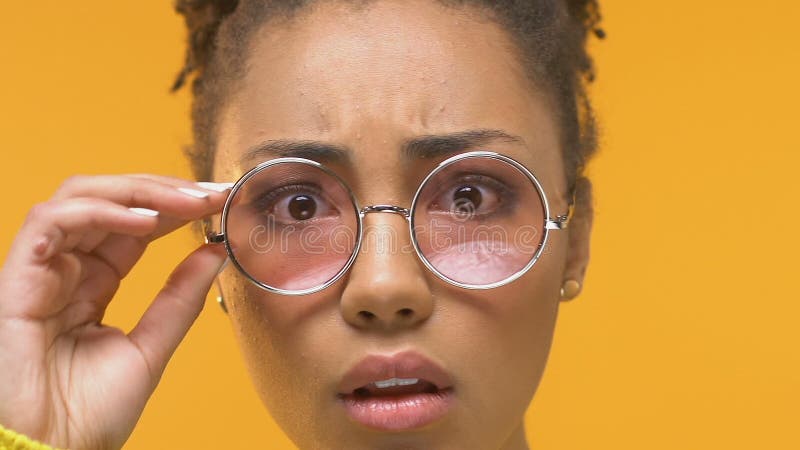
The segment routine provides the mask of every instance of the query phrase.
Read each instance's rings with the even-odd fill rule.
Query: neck
[[[528,444],[526,440],[524,423],[520,422],[503,445],[500,450],[529,450]]]

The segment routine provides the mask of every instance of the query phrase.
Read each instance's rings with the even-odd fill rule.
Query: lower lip
[[[351,419],[368,427],[386,431],[397,431],[408,430],[425,426],[443,417],[452,406],[453,400],[452,388],[449,388],[432,393],[409,394],[400,396],[381,396],[359,397],[352,395],[346,395],[340,398],[348,415]]]

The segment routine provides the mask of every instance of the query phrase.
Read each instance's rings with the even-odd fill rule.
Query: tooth
[[[419,380],[418,378],[391,378],[387,380],[376,381],[374,382],[375,386],[382,389],[399,385],[403,386],[408,385],[416,384]]]

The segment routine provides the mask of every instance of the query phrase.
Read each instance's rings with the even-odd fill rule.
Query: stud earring
[[[225,314],[229,313],[228,312],[228,311],[223,298],[222,295],[220,295],[216,297],[217,304],[218,303]]]
[[[226,267],[230,260],[226,258],[226,259],[220,268],[215,279],[215,283],[217,288],[218,295],[215,299],[225,314],[228,314],[228,310],[225,303],[221,283],[219,276]]]
[[[581,284],[577,280],[571,279],[567,279],[563,284],[560,290],[560,295],[562,299],[567,300],[571,300],[575,298],[579,293],[581,288]]]

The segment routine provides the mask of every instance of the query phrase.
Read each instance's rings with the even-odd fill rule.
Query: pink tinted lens
[[[414,231],[422,256],[441,274],[453,281],[469,285],[488,285],[504,281],[526,268],[537,255],[544,236],[545,209],[536,185],[524,172],[511,163],[498,159],[482,156],[461,159],[441,169],[430,178],[421,189],[414,208]]]
[[[257,281],[272,288],[293,291],[313,289],[333,279],[344,270],[355,249],[358,229],[357,211],[348,190],[337,177],[314,165],[296,162],[283,162],[264,168],[245,181],[233,195],[226,219],[226,234],[235,260],[248,275]]]

